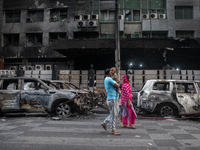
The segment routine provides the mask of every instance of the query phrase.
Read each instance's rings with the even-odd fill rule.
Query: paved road
[[[68,150],[75,149],[88,150],[92,149],[97,150],[102,150],[106,149],[111,150],[158,150],[178,150],[176,149],[185,150],[200,150],[200,124],[196,122],[179,120],[160,120],[138,119],[136,121],[136,125],[137,129],[129,129],[121,128],[121,124],[117,121],[117,131],[123,134],[119,136],[112,135],[107,131],[103,130],[100,124],[107,114],[93,114],[87,117],[80,117],[82,118],[73,117],[69,119],[61,120],[52,120],[46,117],[9,117],[5,120],[1,118],[0,125],[0,150],[6,149],[7,150],[27,150],[25,149],[34,150],[38,149],[47,150]]]

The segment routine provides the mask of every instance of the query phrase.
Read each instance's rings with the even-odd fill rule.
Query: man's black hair
[[[110,73],[110,69],[109,68],[105,70],[105,74],[106,76]]]

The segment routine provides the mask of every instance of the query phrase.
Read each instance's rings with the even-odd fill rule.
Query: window
[[[175,6],[175,19],[193,19],[193,6]]]
[[[168,34],[168,32],[166,31],[160,32],[162,31],[158,32],[150,32],[152,33],[148,32],[143,32],[142,35],[143,38],[166,38]]]
[[[193,83],[176,83],[177,94],[178,93],[196,93],[196,91],[195,87]]]
[[[43,22],[44,16],[44,10],[38,10],[36,11],[30,10],[29,9],[28,14],[27,22]]]
[[[176,37],[179,38],[190,38],[194,37],[194,31],[176,31]]]
[[[142,0],[141,5],[142,5],[142,9],[164,9],[166,6],[166,0]]]
[[[21,12],[17,10],[15,11],[5,11],[5,23],[16,23],[20,22],[20,16]]]
[[[101,13],[101,20],[102,22],[106,22],[115,21],[115,11],[113,10],[102,10]]]
[[[135,1],[131,0],[125,0],[124,3],[124,8],[127,9],[140,9],[140,0],[133,0]]]
[[[1,85],[2,89],[7,90],[18,90],[18,79],[5,79],[3,80],[3,84],[2,87]]]
[[[115,38],[115,34],[101,34],[100,37],[102,39],[114,39]]]
[[[131,11],[133,10],[125,10],[125,21],[132,21],[133,20],[132,17]]]
[[[144,16],[147,17],[146,14],[150,15],[149,16],[149,18],[148,18],[144,18],[147,19],[151,18],[152,19],[158,19],[160,14],[165,14],[166,0],[142,0],[142,4],[141,2],[142,8],[142,14],[146,15]],[[164,18],[166,17],[162,18],[162,19],[166,19]]]
[[[58,9],[52,9],[50,12],[50,20],[48,21],[52,22],[65,21],[67,20],[67,11],[68,13],[67,9],[60,9],[62,10]]]
[[[133,10],[133,21],[140,21],[140,10]]]
[[[4,47],[15,46],[19,46],[19,34],[4,34],[3,37],[4,37],[4,41],[3,45]]]
[[[23,89],[26,90],[41,90],[45,89],[45,86],[40,82],[35,80],[29,79],[24,79],[24,84]]]
[[[30,33],[26,34],[26,46],[29,47],[42,47],[42,33]]]
[[[49,43],[52,44],[53,44],[53,40],[55,39],[66,38],[66,33],[49,33]]]
[[[165,91],[169,91],[169,84],[170,83],[166,82],[161,83],[163,82],[158,82],[154,84],[153,89],[154,90]]]
[[[134,38],[139,38],[140,37],[140,33],[137,33],[133,34],[125,34],[125,36],[127,39]]]

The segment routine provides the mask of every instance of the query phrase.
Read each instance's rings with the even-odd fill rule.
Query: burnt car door
[[[20,105],[19,101],[20,97],[20,88],[21,84],[20,83],[20,79],[17,79],[5,78],[0,80],[0,108],[2,112],[15,111],[21,110],[20,109]]]
[[[159,81],[157,82],[156,82],[152,85],[152,89],[149,94],[148,99],[144,104],[147,106],[145,106],[147,110],[152,112],[156,110],[155,109],[158,103],[159,104],[165,102],[171,102],[172,98],[171,97],[172,90],[170,89],[171,85],[170,82],[162,81],[164,82]]]
[[[184,82],[185,83],[180,82],[176,82],[176,94],[178,102],[180,103],[182,107],[181,112],[181,114],[194,114],[199,112],[200,111],[199,104],[199,95],[197,91],[197,89],[194,83],[192,82],[188,83]]]
[[[22,83],[23,87],[21,93],[20,99],[21,105],[21,109],[23,109],[31,111],[44,111],[47,106],[48,106],[48,102],[50,98],[50,94],[47,89],[47,88],[44,83],[39,80],[33,79],[23,79]]]

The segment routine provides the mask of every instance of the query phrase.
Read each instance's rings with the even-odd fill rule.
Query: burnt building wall
[[[24,58],[32,62],[48,64],[49,63],[53,64],[61,62],[63,66],[72,66],[81,70],[82,65],[86,68],[92,63],[101,64],[101,59],[108,58],[105,63],[114,65],[115,35],[115,0],[37,0],[19,0],[15,2],[11,0],[7,0],[3,2],[2,33],[2,46],[0,52],[0,58],[5,59],[6,67],[12,64],[20,64]],[[120,6],[119,20],[120,24],[119,28],[121,41],[122,62],[128,62],[126,55],[134,57],[138,53],[144,62],[149,52],[152,53],[152,59],[156,59],[156,64],[151,64],[151,70],[155,65],[156,69],[161,67],[157,65],[160,60],[165,61],[160,64],[165,65],[167,62],[165,56],[165,51],[169,53],[168,49],[172,49],[181,52],[182,48],[187,51],[194,50],[194,54],[198,54],[196,49],[199,49],[199,40],[186,40],[186,38],[196,38],[200,37],[199,20],[200,22],[199,4],[199,0],[194,0],[190,1],[186,0],[119,0]],[[20,21],[16,21],[16,17],[10,20],[6,20],[6,15],[17,16]],[[98,59],[90,59],[97,57],[99,53],[102,57]],[[189,14],[184,14],[184,11],[189,9]],[[177,58],[172,53],[172,59]],[[76,20],[74,16],[81,16]],[[7,43],[7,40],[11,40],[12,43]],[[181,15],[177,15],[177,12],[181,12]],[[96,15],[96,18],[92,18],[92,15]],[[86,63],[87,59],[92,61]],[[90,18],[83,18],[88,15]],[[89,24],[91,20],[94,24]],[[36,17],[38,14],[43,16]],[[80,56],[84,56],[85,60]],[[168,61],[171,61],[168,56]],[[69,67],[64,68],[69,70]],[[80,65],[81,67],[75,67]]]
[[[2,27],[2,35],[3,39],[1,39],[2,43],[1,45],[0,56],[4,60],[7,70],[11,64],[12,66],[22,64],[23,59],[27,59],[32,65],[39,63],[43,65],[48,64],[58,64],[58,66],[61,66],[61,69],[67,69],[67,63],[70,63],[68,59],[63,55],[52,48],[52,44],[54,39],[60,39],[58,38],[68,39],[69,37],[73,37],[74,11],[74,1],[72,0],[64,1],[66,0],[19,0],[14,2],[10,0],[6,0],[8,1],[4,1],[3,6],[1,21],[3,22]],[[54,13],[59,13],[60,20],[49,20],[52,18],[52,14],[57,17],[59,15],[51,13],[52,9],[55,10]],[[43,15],[42,17],[36,15],[39,10]],[[64,19],[60,17],[62,12],[66,16]],[[19,17],[19,21],[16,21],[16,16]],[[8,19],[11,15],[11,20]],[[7,44],[9,39],[10,44]],[[40,20],[38,22],[37,16]],[[15,43],[18,42],[17,46]],[[35,18],[31,18],[35,16]]]

